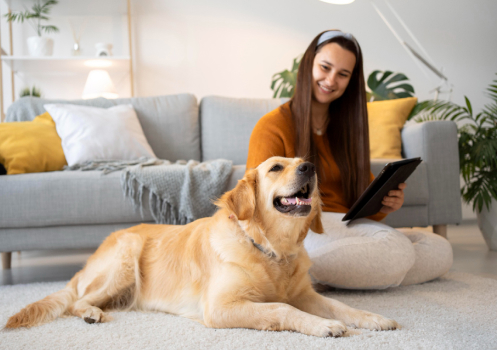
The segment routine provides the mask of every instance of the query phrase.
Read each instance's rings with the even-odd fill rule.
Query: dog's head
[[[321,202],[317,185],[317,177],[314,165],[299,158],[272,157],[261,164],[255,169],[249,169],[234,189],[226,193],[217,204],[230,212],[230,217],[239,221],[249,235],[260,245],[256,231],[260,231],[262,235],[272,243],[287,239],[300,243],[305,237],[309,228],[318,234],[323,232],[321,221]],[[254,225],[257,225],[257,229],[251,230]]]

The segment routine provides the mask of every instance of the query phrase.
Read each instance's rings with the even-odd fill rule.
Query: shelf
[[[5,99],[14,102],[16,98],[17,84],[35,83],[39,86],[46,86],[45,91],[49,91],[52,96],[63,96],[67,99],[79,98],[81,91],[74,88],[74,82],[78,81],[78,86],[83,84],[84,75],[95,69],[105,69],[118,84],[129,81],[130,95],[134,97],[134,83],[132,66],[133,58],[131,39],[131,1],[137,2],[138,0],[60,0],[59,3],[50,8],[49,19],[59,17],[52,22],[58,24],[65,20],[73,21],[77,17],[89,17],[84,20],[92,20],[92,39],[88,42],[100,42],[98,40],[115,41],[117,38],[127,36],[129,55],[125,45],[121,47],[114,47],[122,56],[101,57],[91,56],[69,56],[71,51],[64,51],[57,54],[65,56],[36,57],[26,56],[10,56],[1,49],[0,60],[0,73],[4,73],[4,81],[0,82],[0,121],[4,120],[4,113],[10,102],[5,103]],[[36,0],[4,0],[9,9],[13,11],[20,11],[31,10]],[[27,34],[20,31],[17,36],[12,35],[13,28],[19,28],[19,25],[7,27],[11,40],[17,41],[14,46],[25,45],[20,39]],[[98,60],[108,63],[106,67],[100,66],[92,67],[86,63]],[[69,48],[75,42],[71,39],[66,41]],[[108,34],[105,39],[100,39],[102,32]],[[6,83],[6,76],[10,76],[10,84]],[[65,39],[69,39],[70,33],[69,31]],[[19,49],[12,52],[21,52]],[[5,13],[0,14],[4,18]]]
[[[58,4],[53,6],[49,16],[85,16],[90,15],[94,16],[103,15],[114,15],[121,14],[123,15],[127,13],[127,0],[95,0],[73,1],[61,0]],[[24,11],[25,7],[30,8],[34,5],[33,0],[4,0],[12,11]]]
[[[1,60],[7,64],[14,72],[35,72],[39,73],[72,71],[79,72],[87,72],[93,69],[104,69],[110,72],[115,71],[125,71],[129,70],[129,66],[130,58],[126,56],[116,56],[104,58],[92,56],[62,57],[55,57],[51,56],[47,57],[15,56],[10,56],[2,55]],[[89,66],[90,63],[96,64],[102,62],[96,66]]]

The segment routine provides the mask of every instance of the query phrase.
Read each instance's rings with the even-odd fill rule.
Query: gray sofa
[[[148,214],[143,218],[122,195],[119,172],[103,175],[95,171],[82,172],[72,171],[0,176],[0,249],[5,269],[10,266],[10,251],[67,248],[97,247],[110,232],[145,222],[153,222],[152,217]],[[101,98],[92,100],[63,101],[45,100],[26,97],[15,102],[8,110],[6,122],[29,120],[44,112],[43,103],[62,102],[103,107],[109,107],[117,104],[130,103],[134,106],[145,134],[157,157],[174,161],[181,159],[207,160],[221,158],[233,160],[234,168],[226,190],[231,189],[244,174],[250,134],[258,119],[284,102],[279,99],[240,99],[211,96],[203,98],[199,105],[195,96],[189,94],[109,100]],[[461,220],[461,205],[459,189],[458,155],[456,125],[448,120],[411,125],[402,130],[403,153],[405,157],[422,156],[423,162],[408,180],[404,207],[387,217],[384,222],[394,227],[433,226],[435,231],[442,234],[447,224],[458,224]],[[379,172],[387,160],[372,160],[372,170],[375,175]]]

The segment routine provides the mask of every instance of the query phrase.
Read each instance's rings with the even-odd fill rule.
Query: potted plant
[[[34,86],[30,89],[29,87],[26,87],[20,91],[20,97],[30,96],[35,97],[41,97],[41,93],[40,89]]]
[[[32,6],[31,10],[26,9],[24,12],[20,11],[6,14],[7,21],[21,22],[22,24],[26,19],[37,33],[37,36],[32,36],[27,39],[29,55],[38,57],[43,56],[51,56],[53,52],[53,40],[50,38],[42,37],[42,33],[54,33],[59,31],[59,29],[52,25],[42,25],[40,21],[48,21],[49,19],[47,16],[54,5],[58,4],[58,0],[45,0],[42,2],[39,0]]]
[[[462,197],[465,202],[473,205],[473,210],[477,213],[478,225],[490,250],[497,250],[497,79],[486,89],[492,102],[484,107],[483,111],[474,115],[470,100],[465,96],[466,106],[460,106],[454,103],[446,101],[424,101],[417,105],[413,114],[414,120],[419,122],[433,120],[451,120],[459,122],[458,135],[460,166],[460,172],[464,180],[464,184],[461,190]]]

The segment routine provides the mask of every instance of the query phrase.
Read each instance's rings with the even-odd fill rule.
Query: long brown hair
[[[358,43],[341,36],[335,37],[322,43],[317,47],[318,40],[324,31],[313,39],[306,51],[299,66],[295,93],[290,102],[290,107],[295,128],[296,144],[295,148],[296,156],[307,158],[314,162],[320,175],[326,175],[319,172],[320,162],[312,135],[311,113],[312,91],[312,70],[316,53],[326,44],[335,42],[345,49],[355,54],[356,62],[349,84],[341,97],[331,103],[328,111],[330,120],[326,132],[330,149],[338,166],[346,201],[350,208],[369,184],[370,170],[370,152],[366,94],[364,77],[362,52]]]

